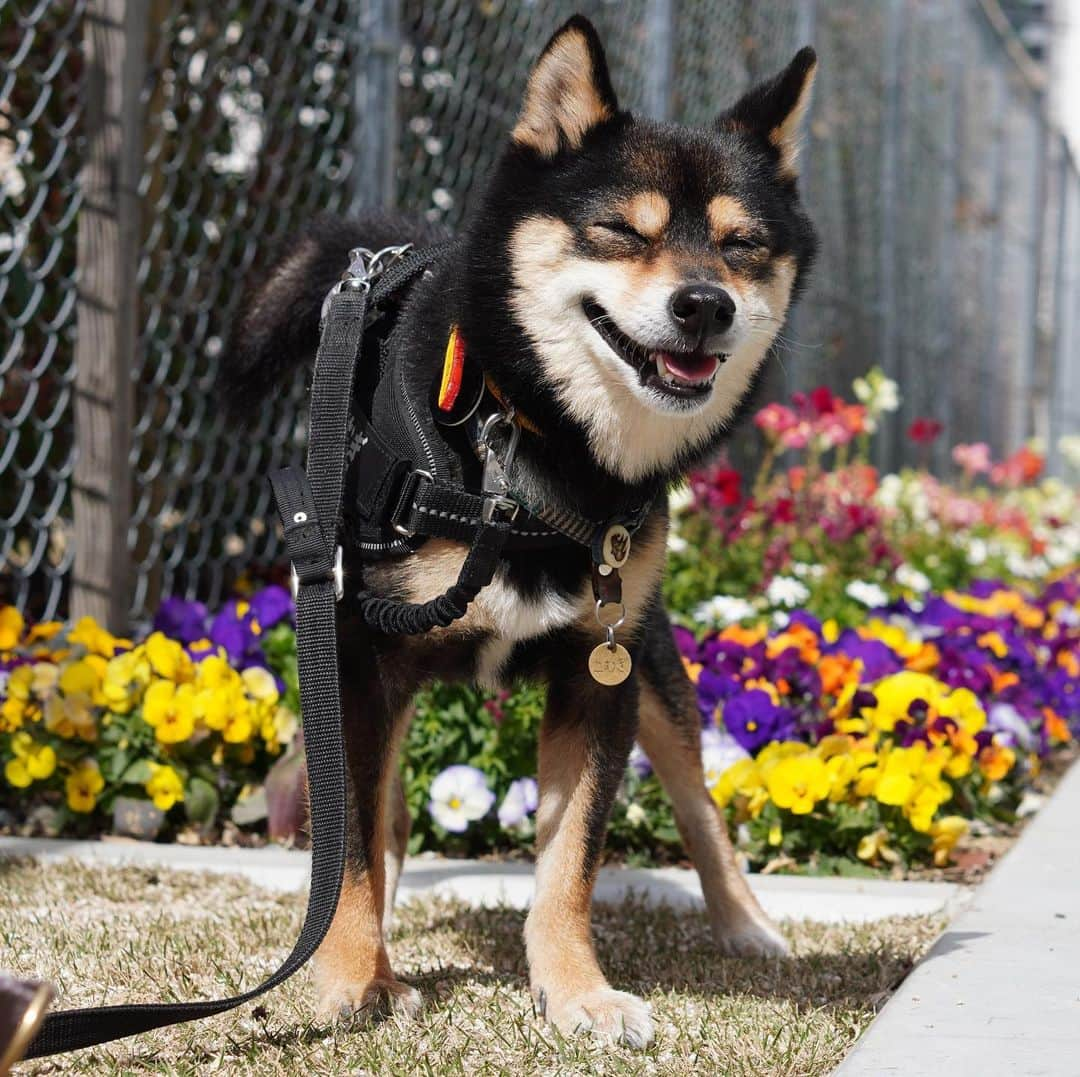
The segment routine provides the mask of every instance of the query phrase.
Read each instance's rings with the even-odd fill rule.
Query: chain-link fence
[[[1035,434],[1050,438],[1080,428],[1080,180],[1060,136],[1046,125],[1037,73],[1004,31],[993,0],[653,0],[507,3],[502,0],[220,0],[0,0],[0,323],[3,327],[0,469],[0,594],[37,614],[90,610],[117,622],[145,617],[164,593],[183,593],[215,601],[246,567],[275,560],[264,473],[299,452],[305,439],[301,383],[275,397],[242,436],[225,427],[214,391],[215,371],[239,294],[287,235],[317,211],[377,204],[399,206],[454,225],[462,220],[515,115],[530,62],[554,27],[576,9],[592,17],[604,37],[623,104],[657,116],[704,124],[752,82],[776,70],[807,40],[821,53],[820,75],[807,133],[805,192],[822,237],[822,258],[773,369],[778,392],[825,382],[840,388],[876,362],[901,381],[905,406],[882,442],[882,465],[904,460],[904,427],[918,414],[941,419],[949,441],[986,439],[1000,452]],[[129,107],[114,110],[116,173],[88,193],[99,139],[97,97],[118,91]],[[110,309],[87,285],[112,266],[128,291]],[[117,408],[103,436],[102,338]],[[93,487],[97,460],[111,466],[111,480]],[[119,423],[127,384],[133,385],[130,422]]]

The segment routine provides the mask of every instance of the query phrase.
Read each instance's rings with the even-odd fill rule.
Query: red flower
[[[835,398],[829,389],[823,385],[813,389],[810,395],[810,403],[817,416],[829,414],[836,410],[837,404],[842,402],[839,397]]]
[[[724,506],[736,506],[742,501],[741,484],[741,476],[739,472],[730,468],[717,469],[713,479],[713,483],[719,503]]]
[[[943,429],[942,423],[932,418],[921,417],[915,419],[908,428],[908,438],[917,444],[930,444],[939,437]]]

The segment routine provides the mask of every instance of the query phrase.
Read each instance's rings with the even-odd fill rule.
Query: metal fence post
[[[647,0],[644,18],[644,27],[648,44],[649,62],[645,68],[641,99],[643,111],[654,119],[665,120],[670,118],[672,109],[673,63],[675,32],[673,0]]]
[[[392,208],[395,204],[398,133],[397,114],[398,60],[400,49],[400,0],[359,0],[358,46],[355,51],[352,141],[354,163],[351,211],[361,208]]]
[[[86,155],[80,178],[83,195],[77,234],[78,289],[74,420],[76,447],[73,488],[74,556],[70,606],[73,617],[90,615],[119,631],[126,626],[130,585],[130,559],[127,540],[131,501],[129,453],[132,421],[132,357],[136,345],[138,311],[136,277],[140,235],[140,210],[137,192],[141,161],[140,96],[144,76],[147,6],[139,0],[89,0],[84,28],[87,92],[85,103]]]

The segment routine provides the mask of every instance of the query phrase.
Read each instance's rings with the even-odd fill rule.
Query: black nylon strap
[[[219,1014],[256,998],[288,979],[311,958],[327,933],[338,905],[344,868],[346,791],[335,614],[336,594],[332,577],[346,453],[346,428],[354,374],[364,328],[366,291],[349,290],[333,295],[317,356],[312,392],[307,476],[291,471],[274,475],[288,552],[304,562],[296,603],[298,666],[309,791],[312,844],[312,876],[307,910],[302,930],[289,956],[267,980],[249,991],[225,999],[192,1002],[119,1005],[49,1013],[25,1057],[34,1058],[82,1048],[162,1027]],[[306,514],[307,520],[296,521],[297,512]]]

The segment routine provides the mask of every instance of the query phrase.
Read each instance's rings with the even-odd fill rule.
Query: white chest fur
[[[538,638],[569,624],[581,616],[588,602],[585,595],[568,598],[553,592],[544,592],[539,596],[526,597],[506,579],[505,569],[475,599],[483,620],[489,624],[494,637],[480,648],[477,663],[477,681],[489,691],[498,687],[502,669],[516,642]]]

